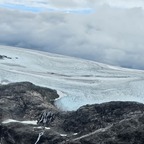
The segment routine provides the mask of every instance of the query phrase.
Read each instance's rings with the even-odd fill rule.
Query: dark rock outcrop
[[[84,133],[85,132],[90,131],[90,132],[94,130],[106,127],[106,126],[114,123],[124,119],[131,118],[136,115],[136,116],[143,113],[144,111],[144,105],[140,103],[132,102],[108,102],[110,103],[97,104],[91,105],[87,105],[82,107],[76,111],[71,113],[66,117],[64,122],[63,124],[63,128],[65,131],[80,132]]]
[[[0,144],[59,144],[144,144],[144,104],[133,102],[111,102],[100,104],[87,105],[80,108],[76,111],[68,112],[62,112],[57,109],[53,104],[54,99],[58,97],[58,96],[55,90],[40,87],[36,86],[31,83],[27,82],[20,83],[15,83],[7,85],[0,86]],[[47,122],[42,125],[35,125],[22,123],[18,122],[4,123],[2,122],[7,119],[24,120],[36,120],[38,119],[43,122]]]
[[[36,128],[32,125],[26,125],[18,123],[8,123],[10,124],[0,125],[1,133],[1,144],[35,144],[35,143],[37,140],[39,135],[42,131],[42,129]],[[41,136],[38,142],[38,144],[58,144],[64,141],[64,138],[57,134],[55,131],[51,130],[45,130],[44,134]]]
[[[54,99],[59,97],[56,91],[51,89],[39,87],[40,86],[36,86],[31,83],[27,82],[23,82],[19,83],[14,83],[7,85],[1,85],[0,88],[0,117],[1,115],[0,119],[15,119],[19,120],[32,119],[36,118],[42,111],[48,109],[48,110],[57,111],[57,110],[53,105],[53,103]]]
[[[12,58],[4,55],[0,55],[0,59],[12,59]]]
[[[110,103],[106,103],[98,105],[89,105],[82,107],[78,110],[77,111],[70,114],[67,118],[63,124],[64,129],[67,131],[71,131],[78,132],[78,134],[76,138],[74,138],[68,142],[68,144],[72,144],[76,143],[81,144],[143,144],[144,142],[144,105],[139,103],[133,102],[108,102]]]

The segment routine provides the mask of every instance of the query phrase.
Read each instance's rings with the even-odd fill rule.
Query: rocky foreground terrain
[[[58,110],[54,105],[54,100],[59,97],[56,91],[51,89],[36,86],[31,83],[27,82],[23,82],[19,83],[15,83],[7,85],[1,85],[0,88],[0,144],[144,144],[144,104],[133,102],[112,102],[100,104],[88,105],[84,106],[80,108],[76,111],[68,112],[63,112]],[[38,121],[42,120],[43,114],[45,112],[50,112],[54,114],[54,119],[49,122],[51,123],[38,123],[37,125],[37,119]],[[29,122],[36,122],[36,123],[31,123]],[[48,119],[50,117],[45,117]]]

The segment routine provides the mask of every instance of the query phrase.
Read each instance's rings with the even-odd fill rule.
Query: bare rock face
[[[97,104],[91,105],[87,105],[82,107],[76,111],[69,114],[65,119],[64,124],[63,122],[63,127],[65,131],[72,131],[76,133],[80,133],[79,132],[83,133],[86,131],[90,131],[90,132],[94,130],[106,127],[106,126],[122,120],[143,114],[144,110],[144,105],[140,103],[132,102],[108,102],[110,103]]]
[[[37,86],[29,82],[21,82],[19,83],[14,83],[6,85],[1,85],[0,88],[0,144],[23,144],[25,143],[30,144],[34,144],[35,142],[40,143],[47,143],[48,141],[51,143],[55,142],[56,144],[63,140],[63,138],[54,131],[52,130],[44,130],[44,127],[42,122],[46,122],[51,120],[51,123],[54,119],[54,115],[58,113],[58,109],[53,105],[54,100],[59,97],[56,91],[51,89],[46,88]],[[38,121],[36,120],[41,119],[41,121],[42,125],[36,124],[27,123],[23,123],[21,122],[28,121]],[[45,112],[51,112],[50,115],[47,114],[43,119],[43,113],[47,113]],[[16,120],[15,121],[3,123],[8,119]],[[39,133],[43,133],[41,137],[39,139]],[[45,126],[50,125],[47,122]]]
[[[53,104],[54,99],[59,97],[58,96],[55,90],[50,89],[36,86],[31,83],[27,82],[22,82],[20,83],[16,83],[5,85],[0,85],[0,144],[144,144],[144,104],[133,102],[110,102],[101,104],[87,105],[80,108],[76,111],[68,112],[63,112],[58,110]],[[37,123],[34,124],[30,123],[21,123],[27,120],[37,120]],[[3,122],[8,119],[13,119],[17,121],[5,123]]]
[[[78,133],[78,135],[74,138],[70,140],[67,144],[120,144],[143,144],[144,142],[144,105],[139,103],[133,102],[108,102],[110,103],[105,103],[97,105],[98,104],[84,106],[79,109],[75,112],[69,114],[62,125],[65,131],[72,131]]]
[[[7,85],[4,85],[0,86],[0,112],[1,120],[4,119],[15,119],[19,120],[32,119],[36,118],[42,111],[48,109],[48,110],[57,111],[57,110],[52,104],[54,100],[54,99],[59,97],[55,90],[40,87],[36,86],[31,83],[27,82],[24,82],[20,83],[15,83]]]
[[[0,60],[5,59],[12,59],[12,58],[4,55],[0,55]]]
[[[58,144],[64,141],[64,138],[57,134],[55,131],[51,130],[45,130],[45,131],[40,138],[41,139],[38,139],[40,132],[41,134],[43,130],[39,128],[37,128],[32,125],[26,125],[19,123],[8,123],[10,124],[0,125],[1,133],[1,144]]]

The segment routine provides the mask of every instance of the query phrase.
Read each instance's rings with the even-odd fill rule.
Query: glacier
[[[144,103],[144,70],[139,70],[129,69],[118,67],[108,65],[92,61],[71,57],[55,54],[39,51],[21,48],[0,45],[0,55],[7,56],[0,60],[0,84],[5,84],[13,82],[29,81],[37,85],[50,88],[55,89],[60,96],[59,98],[55,100],[55,105],[60,109],[66,111],[70,111],[75,110],[84,105],[89,104],[100,103],[112,101],[135,101],[139,102]]]

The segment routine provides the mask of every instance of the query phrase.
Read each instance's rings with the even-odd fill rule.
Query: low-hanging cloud
[[[142,8],[132,8],[128,9],[111,7],[107,5],[103,5],[99,6],[96,6],[95,13],[87,14],[86,15],[82,14],[53,13],[41,12],[42,13],[25,12],[13,10],[4,9],[0,9],[0,43],[2,44],[33,49],[43,50],[45,51],[67,55],[79,57],[84,58],[115,65],[133,68],[144,69],[144,64],[143,66],[144,59],[143,55],[144,51],[144,43],[143,39],[144,35],[144,12]]]

